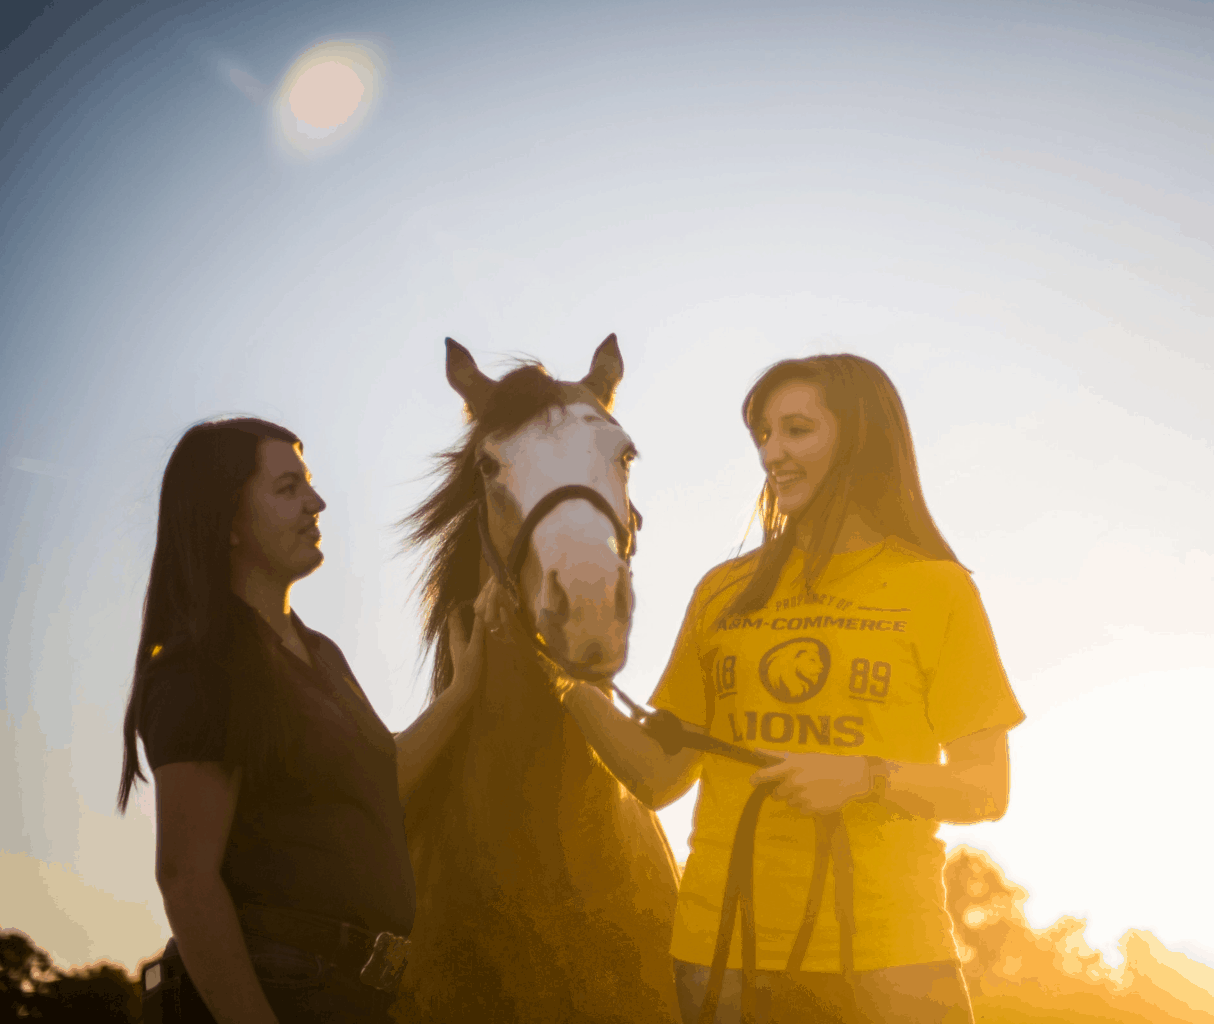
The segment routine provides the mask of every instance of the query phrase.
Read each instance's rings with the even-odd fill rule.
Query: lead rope
[[[742,1024],[756,1024],[757,969],[756,928],[753,893],[755,841],[760,808],[779,784],[772,782],[756,787],[745,804],[737,826],[729,860],[720,920],[706,992],[700,1009],[699,1024],[714,1024],[731,946],[734,923],[740,910],[743,973]],[[840,935],[840,966],[845,981],[851,986],[854,974],[853,937],[855,929],[852,856],[848,834],[840,810],[826,815],[815,815],[815,855],[805,912],[785,968],[789,974],[800,970],[820,912],[829,864],[834,863],[834,908]],[[702,734],[686,731],[677,717],[667,710],[651,711],[634,702],[611,681],[607,684],[628,708],[631,716],[672,756],[685,746],[761,767],[780,763],[779,759]]]
[[[630,501],[628,525],[623,523],[605,497],[585,485],[568,485],[556,488],[541,499],[521,524],[505,564],[493,544],[489,528],[487,503],[482,491],[477,514],[482,553],[493,575],[505,589],[525,627],[523,631],[533,648],[575,679],[608,686],[628,708],[632,718],[653,735],[669,755],[688,747],[764,768],[781,760],[702,734],[686,732],[678,718],[666,710],[651,711],[634,702],[609,679],[593,672],[578,672],[544,644],[530,622],[517,582],[536,524],[564,500],[585,500],[608,518],[615,531],[619,553],[630,562],[643,517]],[[771,783],[757,787],[748,799],[739,822],[729,862],[721,919],[706,997],[701,1007],[700,1024],[713,1024],[731,944],[736,911],[741,907],[744,986],[742,1006],[743,1024],[755,1024],[756,962],[756,931],[753,900],[754,849],[760,808],[777,784]],[[850,982],[853,973],[852,944],[854,917],[851,852],[847,833],[840,812],[815,817],[815,863],[805,915],[792,949],[786,971],[799,970],[817,919],[824,887],[828,860],[835,862],[835,911],[840,931],[840,960],[844,979]]]

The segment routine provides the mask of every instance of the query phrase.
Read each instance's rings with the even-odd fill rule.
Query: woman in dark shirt
[[[395,738],[378,718],[334,642],[304,626],[290,608],[290,586],[322,564],[318,518],[326,504],[313,489],[298,437],[283,428],[254,418],[200,423],[185,433],[170,458],[163,479],[157,537],[124,732],[125,752],[118,806],[124,810],[140,770],[136,738],[142,739],[156,783],[157,877],[173,933],[162,960],[145,970],[145,1020],[267,1024],[284,1021],[385,1021],[403,963],[404,941],[412,926],[415,897],[400,802],[458,724],[479,674],[482,627],[479,617],[470,637],[452,623],[459,687],[450,700],[435,703],[413,727]]]

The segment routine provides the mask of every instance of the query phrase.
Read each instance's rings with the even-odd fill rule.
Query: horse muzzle
[[[598,565],[592,560],[549,569],[534,605],[534,621],[545,646],[566,668],[579,675],[611,677],[626,663],[631,619],[634,602],[630,574],[626,566],[617,560],[614,565]]]

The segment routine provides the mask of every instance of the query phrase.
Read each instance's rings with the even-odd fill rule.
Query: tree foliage
[[[1007,881],[1001,869],[984,853],[961,846],[950,855],[945,870],[946,903],[953,920],[958,952],[972,997],[977,1021],[1000,1021],[1004,1024],[1048,1020],[1062,1024],[1157,1024],[1162,1021],[1190,1024],[1214,1024],[1214,996],[1191,977],[1210,970],[1192,962],[1189,978],[1162,961],[1151,947],[1153,942],[1161,955],[1173,957],[1149,934],[1131,931],[1121,940],[1126,962],[1119,968],[1112,967],[1084,940],[1085,921],[1066,915],[1046,929],[1031,928],[1022,910],[1027,891]]]
[[[39,1021],[55,1024],[59,1022],[86,1022],[124,1024],[141,1020],[140,986],[121,967],[104,962],[66,971],[53,966],[46,952],[36,946],[25,933],[15,929],[0,932],[0,1003],[5,1019]]]

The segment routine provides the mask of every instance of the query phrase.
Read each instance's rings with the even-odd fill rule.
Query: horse
[[[445,625],[452,610],[473,599],[492,572],[514,592],[523,629],[499,637],[486,633],[483,678],[465,721],[406,803],[406,825],[417,890],[417,913],[396,1016],[404,1021],[620,1024],[672,1024],[680,1019],[669,951],[679,870],[657,816],[608,773],[558,699],[571,676],[605,683],[625,662],[634,600],[628,563],[640,521],[627,496],[628,467],[637,450],[610,412],[624,366],[614,334],[596,348],[589,373],[579,382],[555,381],[539,363],[524,363],[495,381],[480,371],[468,350],[447,338],[447,380],[465,403],[470,426],[462,443],[438,456],[441,479],[433,494],[401,523],[430,554],[420,577],[425,614],[423,641],[435,651],[431,699],[451,683],[452,666]]]

